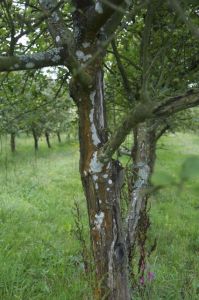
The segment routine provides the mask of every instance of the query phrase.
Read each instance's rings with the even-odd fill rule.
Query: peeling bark
[[[96,270],[96,279],[98,284],[96,290],[95,299],[130,299],[128,287],[128,282],[127,265],[128,267],[127,255],[121,218],[120,203],[120,190],[122,177],[121,174],[122,170],[115,160],[108,164],[109,165],[104,166],[102,171],[98,173],[90,173],[82,178],[84,188],[87,200],[89,216],[91,239]]]
[[[146,210],[148,197],[149,193],[150,181],[154,166],[155,160],[156,139],[155,138],[156,128],[154,128],[152,122],[147,122],[139,125],[134,131],[134,147],[132,152],[133,164],[133,168],[132,172],[133,176],[132,190],[127,219],[127,233],[126,240],[128,247],[129,256],[131,256],[131,250],[135,243],[138,225],[143,226],[149,226],[148,222],[148,218],[146,214]],[[145,222],[145,225],[142,223]],[[140,217],[143,216],[143,218]]]
[[[71,90],[71,94],[78,106],[79,114],[80,163],[80,171],[87,203],[90,228],[90,234],[93,253],[96,270],[96,287],[94,297],[96,299],[108,299],[113,300],[130,299],[128,284],[128,260],[121,217],[120,204],[120,191],[123,180],[123,171],[118,162],[112,159],[106,163],[101,163],[98,158],[100,149],[108,140],[106,126],[106,120],[103,86],[103,73],[101,67],[101,60],[97,59],[94,64],[89,69],[89,76],[93,79],[92,84],[86,89],[79,85],[73,80]],[[93,54],[97,49],[87,49],[87,53]]]

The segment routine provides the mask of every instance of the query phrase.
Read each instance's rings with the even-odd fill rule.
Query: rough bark
[[[14,153],[15,153],[16,149],[16,144],[15,140],[16,134],[15,133],[11,133],[10,136],[10,142],[11,152]]]
[[[134,129],[134,147],[132,152],[133,166],[132,174],[133,174],[132,190],[127,221],[128,232],[126,240],[127,242],[129,252],[129,256],[131,256],[131,250],[135,243],[137,231],[138,225],[140,230],[144,233],[142,243],[145,243],[146,236],[144,236],[149,225],[149,221],[146,212],[147,202],[149,193],[151,174],[152,176],[155,161],[156,139],[155,137],[156,129],[151,122],[147,122],[141,124]]]
[[[51,148],[50,137],[50,135],[48,131],[45,131],[45,137],[47,145],[49,149]]]
[[[120,189],[123,181],[122,176],[122,169],[116,160],[111,160],[104,164],[98,160],[99,150],[107,141],[107,136],[103,86],[103,73],[101,67],[101,62],[98,58],[93,65],[88,70],[89,74],[93,80],[92,85],[86,89],[80,85],[73,81],[71,88],[71,93],[78,106],[79,114],[80,163],[80,171],[87,203],[90,228],[90,234],[96,271],[96,287],[94,297],[96,299],[108,299],[113,300],[130,299],[128,284],[128,260],[123,229],[122,224],[120,208]],[[87,54],[93,55],[96,49],[90,49],[90,53],[87,48]]]

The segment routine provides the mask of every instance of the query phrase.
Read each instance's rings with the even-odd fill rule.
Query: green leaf
[[[193,157],[188,157],[183,164],[182,167],[180,176],[182,181],[191,180],[189,179],[199,178],[199,156],[191,156]]]
[[[152,179],[152,183],[156,186],[165,186],[175,184],[175,180],[174,180],[173,176],[172,176],[169,174],[165,172],[161,171],[160,172],[156,172],[153,176]]]

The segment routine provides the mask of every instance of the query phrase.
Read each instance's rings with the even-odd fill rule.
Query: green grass
[[[75,200],[80,202],[85,225],[87,225],[86,206],[80,182],[78,159],[79,155],[77,143],[73,142],[68,143],[64,142],[60,145],[53,139],[53,149],[48,150],[43,140],[41,143],[39,152],[34,154],[32,138],[20,137],[17,141],[17,152],[14,156],[10,154],[8,142],[4,137],[0,151],[0,295],[0,299],[5,300],[48,300],[69,300],[92,299],[89,295],[89,286],[84,273],[80,253],[80,245],[74,234],[74,218],[71,211]],[[149,246],[157,237],[157,247],[149,259],[148,266],[155,274],[155,280],[148,285],[144,294],[135,298],[155,300],[164,299],[170,300],[187,299],[199,299],[199,201],[198,194],[195,189],[199,183],[199,177],[188,181],[181,190],[175,186],[171,185],[163,189],[151,198],[151,221],[152,225],[149,234]],[[178,181],[181,166],[186,157],[192,155],[199,155],[199,138],[194,135],[177,134],[179,135],[165,137],[161,140],[158,149],[158,156],[155,174],[157,179],[163,171]]]
[[[61,299],[82,299],[87,285],[83,273],[79,245],[73,234],[73,217],[71,211],[75,200],[81,202],[85,213],[82,190],[78,170],[78,145],[74,143],[57,145],[54,141],[52,150],[48,150],[43,140],[39,151],[36,155],[32,146],[32,139],[17,139],[17,152],[14,156],[9,153],[9,149],[3,149],[0,162],[0,181],[1,185],[0,196],[0,299],[4,300],[25,299]]]
[[[186,299],[199,299],[199,195],[198,191],[199,183],[199,169],[198,176],[191,179],[181,188],[170,185],[151,198],[151,227],[149,235],[149,240],[151,244],[157,237],[157,248],[150,259],[149,265],[151,269],[155,274],[155,279],[148,287],[149,296],[142,297],[145,299],[171,299],[175,300]],[[182,164],[188,156],[199,156],[199,137],[192,135],[182,134],[168,136],[163,138],[158,145],[157,162],[154,177],[158,178],[164,171],[178,182],[180,179],[180,172]]]

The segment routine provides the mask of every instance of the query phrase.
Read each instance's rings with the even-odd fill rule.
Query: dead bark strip
[[[134,131],[134,148],[132,152],[133,164],[133,168],[132,172],[133,176],[132,190],[127,219],[126,221],[127,225],[127,233],[126,240],[128,247],[129,254],[130,256],[131,250],[135,243],[138,231],[138,226],[143,232],[143,236],[147,237],[145,234],[149,225],[149,221],[146,210],[147,208],[147,202],[149,195],[150,181],[154,166],[155,160],[156,139],[155,138],[155,129],[150,121],[139,125]],[[143,244],[146,243],[144,239]]]

